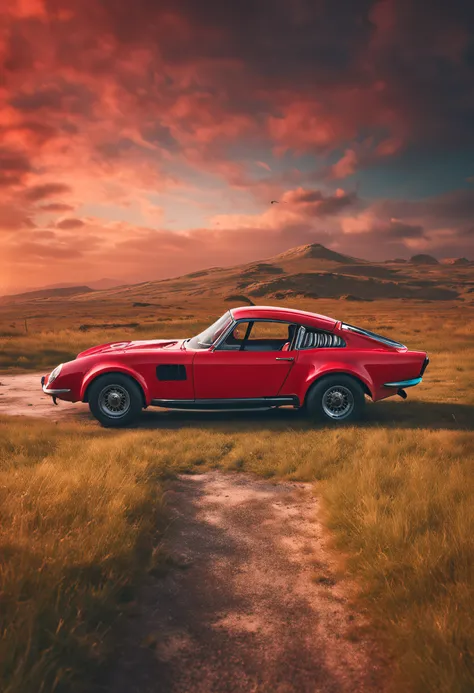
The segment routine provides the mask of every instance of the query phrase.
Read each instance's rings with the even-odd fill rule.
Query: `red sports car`
[[[224,409],[265,408],[289,405],[306,409],[310,415],[332,423],[353,421],[362,414],[366,394],[375,401],[397,394],[406,399],[405,388],[419,384],[429,361],[425,352],[411,351],[396,341],[322,315],[286,308],[255,306],[229,310],[202,333],[192,338],[116,342],[93,347],[79,354],[75,360],[60,365],[42,379],[43,391],[55,399],[87,402],[93,415],[105,426],[124,426],[132,422],[147,406],[188,409]]]

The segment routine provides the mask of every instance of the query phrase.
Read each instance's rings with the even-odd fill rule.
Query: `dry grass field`
[[[163,485],[176,472],[218,467],[250,471],[269,477],[311,481],[324,502],[326,525],[333,539],[334,551],[345,557],[344,566],[359,587],[358,606],[365,610],[394,670],[393,691],[417,693],[466,693],[474,689],[474,305],[457,301],[377,300],[367,303],[326,299],[261,300],[325,313],[395,338],[414,348],[428,350],[431,362],[422,385],[409,392],[408,402],[394,399],[369,406],[366,421],[357,426],[335,429],[313,425],[293,411],[233,415],[146,412],[138,428],[122,432],[102,430],[96,423],[58,424],[4,416],[0,425],[0,622],[0,689],[6,693],[79,689],[110,653],[111,625],[145,572],[159,560],[159,535],[164,522]],[[5,372],[48,369],[92,344],[118,339],[191,336],[231,305],[211,296],[204,305],[192,296],[179,311],[170,300],[159,306],[136,306],[122,298],[105,303],[57,301],[0,307],[0,367]],[[79,331],[79,325],[138,323],[134,328],[89,327]]]

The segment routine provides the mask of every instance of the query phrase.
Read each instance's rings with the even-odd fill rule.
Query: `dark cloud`
[[[373,60],[374,72],[379,79],[383,80],[382,103],[390,114],[392,110],[409,131],[410,140],[419,144],[429,142],[431,148],[442,150],[449,145],[474,145],[474,64],[472,48],[472,38],[474,30],[474,4],[460,0],[455,0],[448,4],[406,0],[384,0],[374,6],[371,18],[376,28],[373,41],[369,48],[368,57]]]
[[[425,205],[421,202],[419,206],[423,209],[423,207],[433,215],[441,219],[448,219],[451,221],[471,221],[474,217],[474,190],[466,190],[468,189],[451,192],[441,195],[430,203]]]
[[[56,223],[56,228],[66,230],[75,229],[84,226],[84,222],[82,220],[73,218],[68,218],[70,219],[65,219],[60,221]]]
[[[5,56],[3,64],[4,69],[8,72],[18,72],[30,69],[34,66],[34,48],[30,42],[23,34],[21,24],[12,23],[10,25],[5,48]]]
[[[75,208],[71,205],[60,203],[49,203],[40,207],[40,210],[47,212],[62,212],[71,211]]]
[[[446,224],[461,226],[465,223],[470,223],[474,217],[474,189],[461,189],[418,200],[411,200],[395,199],[377,203],[377,210],[383,215],[398,218],[425,218],[435,225],[442,226]]]
[[[197,60],[245,60],[250,72],[262,79],[276,81],[279,86],[290,83],[294,86],[303,84],[326,83],[336,74],[344,73],[346,81],[352,69],[354,56],[370,38],[372,27],[367,16],[374,0],[340,0],[336,3],[317,3],[307,0],[289,3],[284,0],[266,0],[256,3],[252,0],[241,0],[238,4],[209,0],[199,3],[188,0],[165,0],[158,5],[150,0],[140,0],[134,7],[135,22],[131,23],[129,11],[123,3],[117,12],[117,3],[109,0],[105,3],[114,27],[123,41],[139,41],[159,33],[160,50],[167,62],[180,63]],[[191,27],[193,31],[190,36],[185,30]]]
[[[398,240],[405,239],[420,238],[424,236],[424,228],[420,225],[412,225],[396,220],[391,220],[388,229],[387,234],[390,238],[394,238]]]
[[[36,202],[40,200],[60,194],[66,193],[71,191],[70,186],[60,183],[46,183],[44,184],[40,184],[26,189],[24,195],[26,200],[30,202]]]
[[[25,154],[17,150],[0,147],[0,187],[7,187],[19,184],[24,180],[26,176],[31,170],[31,163]]]
[[[287,194],[284,200],[293,205],[306,207],[306,213],[312,216],[320,217],[332,215],[336,214],[345,208],[354,205],[358,200],[356,193],[348,193],[342,192],[331,195],[325,195],[319,190],[298,190]]]
[[[96,151],[100,156],[101,158],[108,159],[120,159],[122,156],[134,151],[139,151],[138,145],[128,138],[120,138],[113,141],[103,142],[99,143],[96,147]]]
[[[79,113],[88,113],[94,101],[94,96],[92,92],[84,86],[80,84],[72,84],[60,79],[54,85],[37,88],[31,91],[22,91],[13,96],[10,100],[10,105],[19,110],[19,111],[30,112],[38,111],[43,109],[55,112],[62,112],[70,114]]]
[[[31,47],[49,40],[54,48],[58,74],[49,74],[43,85],[28,88],[20,81],[9,102],[20,110],[50,109],[56,112],[86,113],[101,93],[84,85],[84,78],[110,80],[132,98],[140,111],[150,105],[166,109],[184,92],[224,100],[229,113],[283,118],[290,103],[309,100],[318,104],[319,116],[340,123],[332,132],[339,142],[361,129],[372,128],[372,135],[382,137],[390,134],[419,143],[428,139],[433,147],[454,140],[474,143],[473,121],[474,68],[469,40],[474,29],[474,5],[461,0],[433,6],[426,0],[340,0],[332,3],[301,0],[291,3],[284,0],[242,0],[237,5],[216,0],[160,0],[138,0],[131,4],[123,0],[62,0],[60,13],[55,0],[47,0],[48,25],[39,20],[11,20],[6,63],[18,69],[19,56],[31,54]],[[165,123],[143,117],[144,137],[173,147],[174,137]],[[84,77],[74,84],[61,75],[61,67],[70,75],[71,70]],[[21,69],[33,68],[30,60],[26,60]],[[308,134],[308,149],[315,146]]]
[[[470,44],[474,27],[474,6],[462,0],[434,6],[426,0],[340,0],[330,3],[301,0],[291,3],[284,0],[242,0],[237,4],[211,0],[197,3],[192,0],[138,0],[132,4],[121,0],[86,1],[64,0],[63,7],[72,9],[71,20],[52,27],[61,60],[75,68],[105,73],[116,67],[115,79],[130,93],[137,95],[142,102],[152,98],[157,85],[162,93],[179,87],[176,69],[193,67],[186,90],[195,94],[208,90],[213,97],[224,93],[231,112],[260,113],[262,105],[269,115],[278,115],[282,105],[300,98],[314,99],[328,116],[342,119],[350,133],[350,123],[375,126],[382,130],[396,130],[397,134],[445,146],[446,141],[474,142],[473,120],[474,66]],[[149,60],[140,74],[120,67],[116,56],[128,58],[137,47],[150,52]],[[95,39],[98,32],[114,42],[114,51],[98,51]],[[156,84],[156,67],[163,69],[163,79]],[[47,97],[54,101],[59,98],[48,87]]]

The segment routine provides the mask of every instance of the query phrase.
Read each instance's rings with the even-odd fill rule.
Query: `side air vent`
[[[180,364],[165,364],[157,366],[156,371],[157,376],[158,380],[163,381],[182,381],[187,379],[186,369],[184,365]]]
[[[346,346],[344,340],[339,336],[334,334],[323,332],[314,332],[306,331],[303,337],[300,347],[302,349],[325,348],[344,347]]]

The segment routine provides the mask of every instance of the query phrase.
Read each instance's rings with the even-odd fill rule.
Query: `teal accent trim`
[[[403,388],[415,386],[422,382],[422,377],[419,377],[414,379],[394,382],[386,383],[383,385],[386,387],[394,387]]]

